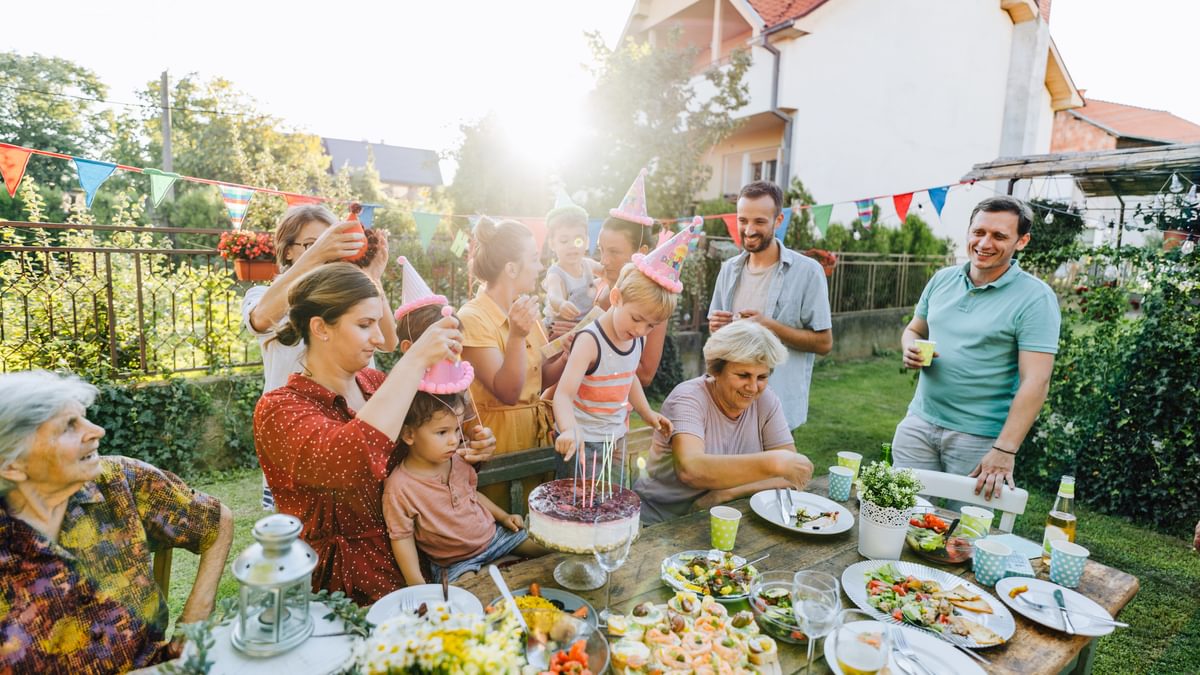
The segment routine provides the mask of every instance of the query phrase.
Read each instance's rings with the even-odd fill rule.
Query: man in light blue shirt
[[[788,349],[788,359],[776,366],[768,384],[780,400],[790,428],[794,429],[806,422],[809,389],[815,354],[828,354],[832,349],[831,315],[825,273],[820,263],[784,247],[774,234],[782,221],[782,190],[769,181],[755,181],[742,188],[737,204],[737,225],[743,252],[723,263],[717,278],[708,318],[712,333],[735,320],[754,320],[772,331]]]
[[[1033,214],[1026,204],[1007,195],[983,199],[971,213],[967,244],[968,263],[938,271],[927,284],[902,337],[904,367],[921,370],[918,385],[906,418],[897,426],[892,446],[894,465],[978,476],[975,492],[997,497],[1005,483],[1014,488],[1013,471],[1018,450],[1045,401],[1058,345],[1060,315],[1057,298],[1046,283],[1021,269],[1012,256],[1028,244]],[[932,365],[924,366],[916,340],[933,340],[936,344]]]

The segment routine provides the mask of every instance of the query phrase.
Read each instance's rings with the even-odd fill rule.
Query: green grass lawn
[[[1138,576],[1142,589],[1119,617],[1132,626],[1099,640],[1094,673],[1200,673],[1200,604],[1195,601],[1200,587],[1200,556],[1190,550],[1189,541],[1148,531],[1123,519],[1079,509],[1078,542],[1091,550],[1092,558]],[[814,371],[808,423],[795,432],[797,447],[814,461],[818,476],[834,463],[837,451],[850,450],[861,453],[867,461],[878,457],[880,443],[889,441],[896,424],[903,416],[915,386],[910,375],[899,374],[896,358],[882,358],[869,361],[819,364]],[[194,483],[195,487],[221,498],[235,512],[236,532],[231,558],[251,543],[250,528],[262,514],[259,503],[261,489],[260,474],[254,471],[230,474]],[[195,573],[196,557],[180,549],[175,554],[170,601],[172,616],[178,615]],[[1025,515],[1017,519],[1016,533],[1040,541],[1044,519],[1052,500],[1050,495],[1032,494]],[[219,590],[221,597],[236,594],[237,584],[226,571]]]

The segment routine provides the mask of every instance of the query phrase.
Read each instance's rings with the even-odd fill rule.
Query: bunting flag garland
[[[676,234],[667,226],[663,226],[658,233],[658,239],[655,248],[660,246]]]
[[[814,224],[820,235],[824,237],[828,228],[834,204],[826,204],[822,205],[816,205],[811,207]]]
[[[441,220],[442,216],[441,214],[413,211],[412,215],[416,225],[417,232],[422,248],[427,251],[430,245],[437,226]]]
[[[913,193],[909,192],[900,194],[893,195],[893,203],[900,221],[903,224],[906,219],[907,213],[913,197]]]
[[[478,222],[483,216],[478,214],[466,216],[468,220],[471,230],[473,231]]]
[[[730,214],[722,214],[720,217],[724,222],[732,240],[739,249],[742,245],[740,235],[737,226],[737,216],[735,212]]]
[[[97,190],[111,175],[116,169],[116,164],[74,157],[73,160],[76,165],[79,180],[86,193],[86,207],[91,208]]]
[[[533,217],[525,217],[516,219],[528,227],[532,233],[534,238],[536,250],[542,251],[547,232],[545,218]]]
[[[941,186],[943,187],[929,188],[927,191],[929,197],[940,219],[945,202],[947,191],[949,190],[949,186]]]
[[[787,207],[782,210],[782,219],[775,233],[775,238],[779,240],[782,243],[784,241],[788,228],[790,224],[793,211],[791,207]]]
[[[451,245],[450,250],[457,257],[461,257],[466,251],[469,245],[469,238],[465,232],[461,230],[456,232],[454,240]]]
[[[3,178],[10,197],[15,197],[15,193],[24,174],[31,152],[21,148],[11,147],[0,147],[0,174]]]
[[[228,216],[231,220],[233,229],[240,229],[251,199],[256,191],[251,188],[241,187],[223,183],[218,185],[221,194],[226,207]]]
[[[322,198],[314,196],[294,194],[286,194],[284,195],[288,208],[303,205],[321,204],[324,200]]]
[[[150,176],[151,198],[152,205],[156,208],[160,205],[171,187],[181,176],[177,173],[165,172],[155,168],[144,168],[143,173]]]
[[[873,209],[874,199],[864,199],[862,200],[856,200],[857,213],[863,228],[869,228]]]
[[[604,219],[600,218],[593,218],[588,221],[588,225],[589,253],[594,253],[598,247],[598,239]]]
[[[361,210],[358,216],[359,221],[362,223],[363,227],[368,229],[372,228],[375,214],[375,209],[381,205],[370,203],[361,203]]]

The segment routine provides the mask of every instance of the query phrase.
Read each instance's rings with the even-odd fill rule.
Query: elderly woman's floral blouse
[[[10,515],[0,499],[0,637],[0,672],[28,672],[115,673],[152,664],[165,659],[169,617],[165,595],[152,578],[151,552],[166,548],[184,548],[197,554],[209,547],[218,535],[220,501],[190,488],[175,475],[129,457],[101,457],[101,474],[69,498],[58,541],[54,543],[23,521]]]

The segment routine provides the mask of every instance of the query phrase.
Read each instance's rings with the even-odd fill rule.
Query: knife
[[[784,504],[782,494],[782,490],[776,487],[775,492],[781,516],[781,523],[786,526],[789,520]]]
[[[1054,598],[1058,605],[1062,618],[1065,631],[1070,635],[1074,635],[1076,632],[1074,627],[1070,620],[1066,607],[1065,600],[1061,589],[1056,588],[1053,593]]]
[[[1128,627],[1129,624],[1121,622],[1106,616],[1098,616],[1070,608],[1066,608],[1067,612],[1084,618],[1094,622],[1098,622],[1117,627]],[[1027,596],[1035,594],[1032,592],[1027,592],[1022,594],[1017,594],[1016,599],[1021,601],[1030,606],[1040,610],[1054,610],[1054,606],[1048,605],[1031,600]]]

